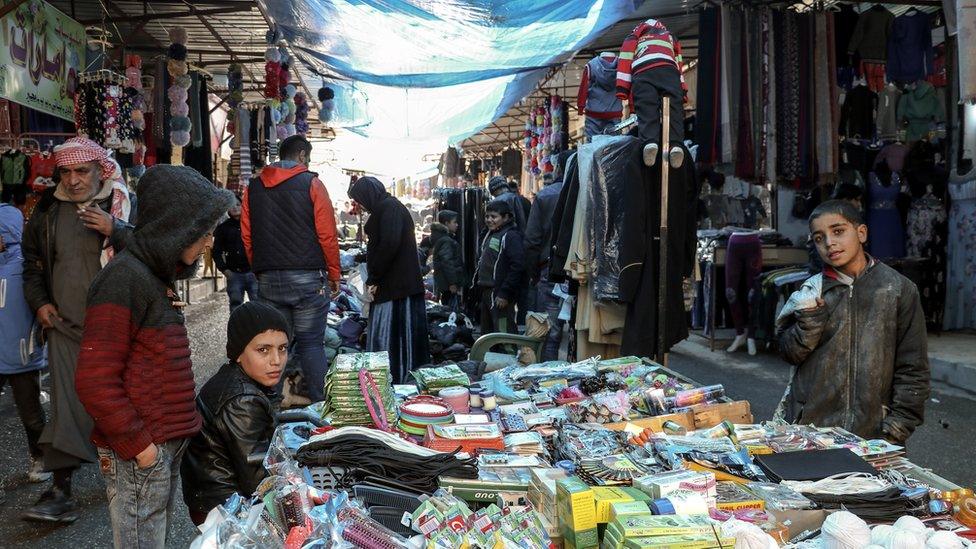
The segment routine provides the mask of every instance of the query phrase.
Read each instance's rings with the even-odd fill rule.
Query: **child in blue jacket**
[[[42,465],[42,453],[38,442],[45,425],[45,416],[40,400],[40,370],[46,366],[43,348],[34,336],[34,316],[24,297],[22,275],[24,259],[21,250],[21,240],[25,221],[19,209],[9,204],[0,203],[0,389],[10,385],[19,416],[26,431],[30,460],[28,476],[31,482],[42,482],[50,478],[50,473],[44,473]]]

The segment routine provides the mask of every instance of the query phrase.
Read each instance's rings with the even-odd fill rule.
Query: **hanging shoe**
[[[39,459],[31,456],[29,461],[28,478],[29,482],[36,483],[46,482],[52,478],[52,473],[43,470],[43,462]]]
[[[746,334],[740,334],[742,335],[737,335],[732,344],[728,347],[727,352],[730,353],[737,351],[740,348],[746,343],[747,338]]]
[[[752,338],[747,339],[747,344],[748,354],[754,357],[757,353],[756,341]]]
[[[644,164],[648,167],[653,167],[656,162],[659,150],[659,145],[656,143],[649,143],[643,147],[643,160]]]
[[[67,495],[62,491],[52,487],[43,493],[36,504],[20,515],[23,520],[42,522],[55,522],[70,523],[76,521],[78,516],[75,512],[75,505]]]
[[[671,168],[679,168],[682,166],[684,157],[684,151],[681,147],[677,146],[673,146],[670,151],[669,156],[669,160]]]

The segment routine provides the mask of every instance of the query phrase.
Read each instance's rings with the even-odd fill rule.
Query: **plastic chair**
[[[475,342],[470,351],[470,360],[477,361],[483,361],[485,356],[494,346],[507,344],[519,347],[528,347],[534,350],[537,357],[541,356],[541,353],[544,342],[543,338],[535,338],[522,335],[503,333],[491,333],[480,336]]]

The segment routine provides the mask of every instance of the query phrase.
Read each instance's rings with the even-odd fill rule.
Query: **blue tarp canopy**
[[[331,125],[348,128],[369,137],[457,142],[483,129],[534,89],[547,72],[567,61],[577,51],[610,26],[633,13],[644,0],[258,0],[301,61],[300,68],[308,86],[314,90],[324,83],[336,91],[336,115]]]

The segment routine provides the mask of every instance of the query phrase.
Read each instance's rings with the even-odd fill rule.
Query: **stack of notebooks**
[[[378,393],[372,396],[386,411],[389,425],[395,425],[396,421],[395,402],[388,352],[374,352],[370,353],[342,354],[337,356],[327,374],[326,381],[324,414],[331,419],[332,425],[336,427],[351,426],[373,426],[374,422],[367,406],[361,386],[359,372],[364,369],[369,372],[378,389]]]

